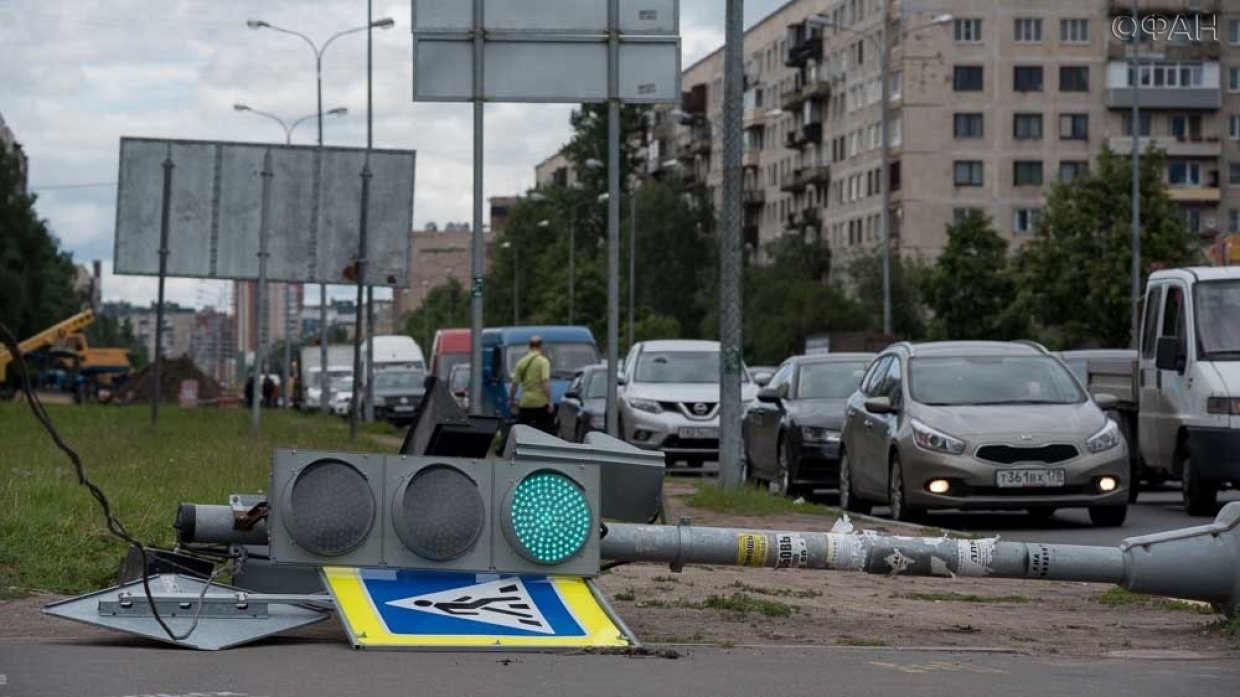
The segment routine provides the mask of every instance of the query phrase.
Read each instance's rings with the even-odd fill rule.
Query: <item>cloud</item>
[[[108,182],[116,180],[119,138],[124,135],[248,141],[283,140],[284,134],[272,121],[231,109],[238,101],[291,119],[316,112],[314,54],[300,39],[268,30],[248,30],[244,21],[257,17],[298,30],[320,41],[338,30],[365,24],[365,4],[357,0],[270,0],[266,2],[169,0],[0,0],[0,110],[27,150],[34,186]],[[374,134],[376,147],[414,149],[419,153],[414,224],[472,219],[472,107],[468,105],[413,103],[408,1],[377,0],[375,17],[392,16],[398,27],[374,33]],[[533,185],[533,166],[569,139],[569,105],[494,104],[486,108],[485,197],[521,192]],[[115,190],[101,188],[42,191],[37,209],[81,264],[93,258],[110,259],[114,224]],[[323,54],[324,109],[347,106],[349,115],[325,120],[324,137],[327,144],[363,146],[365,142],[365,33],[340,37]],[[723,3],[718,0],[683,0],[681,11],[684,66],[718,47],[723,31]],[[145,302],[154,298],[153,281],[109,276],[106,296]],[[169,296],[196,304],[198,281],[170,281]],[[750,22],[777,6],[777,0],[750,0],[747,15]],[[313,144],[317,131],[313,118],[297,128],[293,142]]]

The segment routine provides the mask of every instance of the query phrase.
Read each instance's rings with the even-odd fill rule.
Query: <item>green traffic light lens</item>
[[[537,472],[523,479],[513,491],[509,513],[511,529],[524,556],[530,561],[541,564],[556,564],[572,557],[582,549],[590,534],[593,518],[589,504],[581,488],[566,476],[553,472]]]

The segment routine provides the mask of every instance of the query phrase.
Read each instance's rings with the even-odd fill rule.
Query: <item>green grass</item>
[[[726,610],[743,614],[754,613],[760,613],[768,617],[790,617],[793,611],[793,607],[781,602],[758,599],[743,593],[734,593],[730,596],[710,595],[702,605],[707,608]]]
[[[1240,617],[1230,619],[1223,619],[1210,626],[1211,631],[1216,631],[1235,640],[1240,641]]]
[[[1163,610],[1208,615],[1217,614],[1215,610],[1209,606],[1180,600],[1170,599],[1130,592],[1122,587],[1116,586],[1097,596],[1096,600],[1105,605],[1116,607],[1139,605]]]
[[[700,633],[695,633],[691,635],[681,635],[653,636],[645,639],[645,643],[654,644],[697,644],[708,643],[712,641],[710,638]]]
[[[627,590],[613,595],[612,599],[616,601],[621,601],[630,602],[636,600],[636,595],[632,588]]]
[[[248,411],[163,407],[158,431],[149,426],[149,411],[146,407],[48,406],[50,417],[66,442],[80,453],[87,474],[109,497],[115,514],[132,534],[144,543],[170,546],[174,540],[172,525],[179,502],[224,503],[229,494],[266,491],[274,448],[306,448],[382,452],[393,449],[365,436],[351,443],[347,426],[338,418],[269,411],[264,413],[261,436],[250,435]],[[35,589],[72,594],[111,585],[125,546],[106,531],[98,505],[77,481],[69,462],[22,404],[0,404],[0,585],[8,596]]]
[[[762,595],[782,597],[789,597],[806,599],[820,597],[824,594],[816,589],[806,589],[796,590],[784,588],[770,588],[752,585],[741,581],[735,581],[731,586],[741,591]]]
[[[796,513],[829,516],[839,516],[838,509],[808,502],[797,504],[791,499],[748,486],[732,490],[727,490],[716,484],[704,483],[698,485],[695,493],[685,501],[690,507],[735,515],[757,516]]]
[[[919,593],[897,594],[892,597],[924,601],[941,602],[988,603],[1026,603],[1032,600],[1026,596],[1016,595],[990,596],[949,592],[937,593]]]

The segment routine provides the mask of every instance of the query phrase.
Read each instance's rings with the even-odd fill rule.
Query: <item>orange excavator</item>
[[[23,355],[46,350],[53,360],[51,366],[73,376],[73,382],[61,386],[82,398],[89,392],[95,394],[128,375],[132,369],[128,350],[120,348],[91,348],[83,331],[95,321],[94,312],[86,310],[48,328],[21,342],[18,347]],[[0,385],[5,382],[7,365],[16,358],[0,346]]]

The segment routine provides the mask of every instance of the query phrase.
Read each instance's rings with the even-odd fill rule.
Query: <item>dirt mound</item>
[[[186,380],[196,380],[198,384],[197,398],[199,402],[218,400],[222,392],[221,385],[198,369],[187,356],[176,359],[166,359],[161,363],[160,380],[160,401],[176,403],[182,382]],[[120,403],[150,401],[155,388],[154,377],[154,364],[149,364],[137,372],[117,391],[116,400]]]

